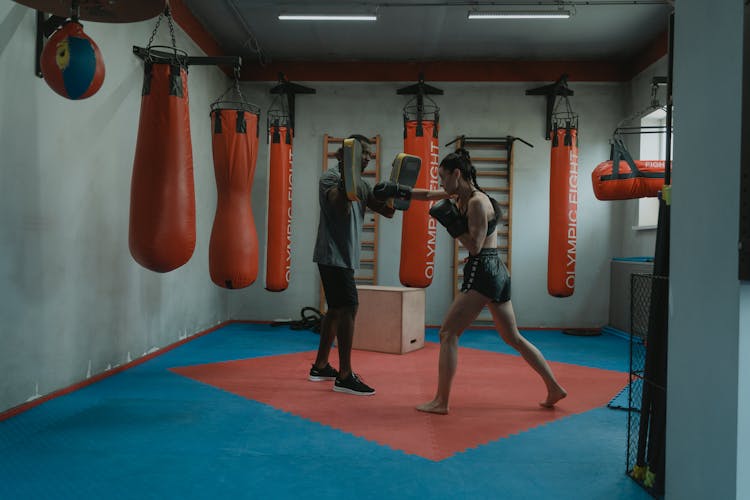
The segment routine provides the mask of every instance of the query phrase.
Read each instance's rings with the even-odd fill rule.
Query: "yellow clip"
[[[646,467],[644,466],[640,466],[636,465],[631,472],[631,476],[635,479],[639,481],[643,480],[646,474]]]
[[[665,201],[666,205],[669,206],[671,205],[671,185],[664,185],[661,191],[661,199]]]
[[[656,474],[649,469],[646,473],[643,483],[646,487],[651,488],[655,485],[656,479]]]

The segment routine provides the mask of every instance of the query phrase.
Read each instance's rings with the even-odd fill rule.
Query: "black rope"
[[[301,320],[277,321],[271,323],[272,327],[288,325],[291,330],[303,330],[308,329],[319,334],[324,315],[318,310],[312,307],[303,307],[300,313],[301,315]]]

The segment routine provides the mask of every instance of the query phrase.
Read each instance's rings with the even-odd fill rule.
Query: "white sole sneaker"
[[[360,396],[370,396],[374,395],[376,391],[368,392],[360,392],[347,388],[335,386],[334,384],[333,391],[348,394]]]

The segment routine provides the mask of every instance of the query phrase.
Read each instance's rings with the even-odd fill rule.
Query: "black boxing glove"
[[[411,200],[412,189],[408,186],[389,181],[377,183],[373,188],[373,194],[376,199],[383,201],[392,198],[404,200]]]
[[[454,239],[468,231],[468,222],[467,218],[461,215],[455,204],[448,199],[445,199],[435,203],[430,209],[428,213],[447,229],[449,233]]]

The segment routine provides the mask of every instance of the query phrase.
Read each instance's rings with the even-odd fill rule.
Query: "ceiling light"
[[[554,19],[566,19],[570,17],[570,11],[562,9],[556,10],[548,10],[516,11],[512,10],[504,11],[469,11],[468,15],[468,19]]]
[[[377,15],[373,14],[336,14],[332,15],[324,14],[280,14],[278,17],[279,20],[295,20],[318,21],[377,21]]]

